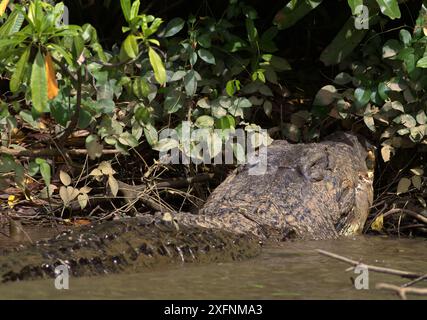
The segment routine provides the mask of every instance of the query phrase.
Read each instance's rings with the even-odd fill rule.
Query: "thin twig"
[[[371,265],[363,264],[366,268],[370,271],[387,274],[400,276],[401,277],[411,279],[416,279],[422,276],[423,275],[412,272],[382,267],[380,267]],[[358,266],[361,265],[362,263],[327,251],[319,249],[315,250],[323,255],[327,256],[346,263],[350,264],[354,266]]]
[[[394,208],[396,209],[391,209],[385,213],[383,215],[384,218],[395,213],[403,213],[408,215],[412,217],[425,224],[427,224],[427,217],[424,216],[418,213],[411,210],[406,209],[402,208]]]
[[[49,157],[60,156],[63,154],[59,150],[55,149],[48,148],[44,149],[24,150],[11,149],[4,147],[0,147],[0,153],[7,154],[16,157],[27,157],[31,158],[44,157]],[[85,149],[64,149],[63,152],[68,154],[72,156],[83,156],[88,154],[88,151]],[[105,155],[112,155],[119,154],[121,151],[114,149],[106,149],[101,152]]]

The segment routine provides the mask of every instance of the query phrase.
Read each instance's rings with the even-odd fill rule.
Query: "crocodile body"
[[[250,175],[248,165],[240,167],[225,180],[212,194],[199,214],[177,213],[173,215],[174,222],[150,216],[107,222],[83,228],[78,231],[68,231],[54,239],[43,241],[23,249],[0,256],[0,276],[3,282],[53,276],[55,266],[67,263],[73,276],[84,276],[118,272],[128,268],[138,270],[165,262],[210,262],[242,259],[258,255],[262,242],[292,239],[329,239],[344,235],[360,233],[366,220],[373,196],[372,183],[372,173],[367,165],[367,148],[353,134],[339,133],[320,143],[302,144],[290,144],[284,141],[275,141],[268,149],[267,172],[263,175]]]

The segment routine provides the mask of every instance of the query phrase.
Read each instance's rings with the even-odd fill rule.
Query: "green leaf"
[[[186,90],[187,95],[191,97],[194,96],[197,90],[197,81],[196,77],[195,72],[194,70],[190,70],[184,78],[185,92]]]
[[[216,63],[215,58],[211,52],[205,49],[201,49],[197,51],[199,52],[198,53],[199,57],[207,63],[210,64],[214,64]]]
[[[231,115],[228,115],[216,120],[215,124],[216,128],[224,130],[226,129],[230,129],[235,128],[235,119]]]
[[[163,85],[166,83],[167,79],[166,71],[163,63],[160,57],[155,51],[153,48],[149,47],[149,57],[151,65],[154,71],[155,77],[159,84]]]
[[[133,83],[132,87],[134,95],[141,99],[148,96],[151,92],[151,89],[149,83],[142,78],[140,77],[138,77]]]
[[[51,182],[51,168],[49,164],[46,161],[39,164],[40,168],[40,172],[44,180],[46,185],[49,186]]]
[[[49,112],[48,104],[47,81],[44,58],[39,50],[34,61],[32,68],[31,79],[31,91],[33,107],[38,113]]]
[[[322,0],[295,0],[289,2],[286,6],[277,13],[274,19],[274,24],[280,29],[284,29],[288,28],[292,26],[320,4],[322,3]]]
[[[276,56],[272,56],[270,62],[273,67],[277,70],[281,71],[285,71],[292,70],[292,68],[286,59]]]
[[[427,56],[424,57],[419,60],[418,61],[416,65],[419,68],[427,68]]]
[[[249,42],[251,43],[255,43],[257,40],[258,36],[258,32],[254,24],[253,20],[247,18],[246,21],[246,26],[248,37]]]
[[[141,104],[137,106],[135,112],[135,119],[142,124],[146,124],[150,122],[151,116],[150,111],[143,105]]]
[[[130,20],[131,2],[130,0],[120,0],[122,11],[125,18],[127,22]]]
[[[364,29],[360,30],[356,29],[354,25],[354,18],[352,17],[347,20],[347,21],[343,27],[334,39],[322,53],[320,59],[326,66],[333,65],[337,64],[341,62],[351,53],[352,53],[357,46],[362,40],[365,36],[368,30]],[[373,25],[372,19],[368,22]]]
[[[125,132],[119,136],[119,142],[123,144],[132,148],[134,148],[138,146],[138,141],[132,134],[128,132]]]
[[[354,93],[355,100],[355,104],[357,108],[359,108],[363,107],[370,101],[371,93],[372,93],[371,90],[362,88],[357,88]]]
[[[398,0],[376,0],[379,6],[382,13],[392,19],[400,18],[401,17],[401,13],[399,7]]]
[[[34,162],[30,162],[28,166],[28,171],[29,175],[33,177],[34,176],[38,173],[40,168],[38,164]]]
[[[149,124],[144,127],[144,134],[148,143],[151,145],[149,146],[154,146],[158,141],[158,134],[156,129],[150,124]]]
[[[180,92],[176,90],[172,90],[166,95],[165,99],[164,106],[167,112],[170,114],[174,113],[183,107],[184,100],[183,98],[183,94]]]
[[[125,53],[129,58],[134,59],[138,56],[139,52],[138,42],[137,41],[136,36],[135,36],[131,34],[125,40],[123,44],[123,49]]]
[[[181,31],[183,29],[185,22],[182,18],[174,18],[168,23],[165,30],[164,37],[171,37],[175,35]]]
[[[412,35],[411,34],[408,30],[404,29],[402,29],[401,31],[400,29],[399,36],[400,40],[404,43],[405,46],[407,46],[411,43],[412,39]]]
[[[226,93],[231,97],[236,93],[235,80],[231,80],[227,82],[226,87]]]
[[[195,125],[200,128],[209,128],[213,127],[214,123],[215,123],[214,119],[210,116],[206,115],[203,115],[196,120]]]
[[[10,83],[10,88],[13,93],[15,93],[19,90],[20,86],[22,83],[25,72],[29,58],[31,49],[30,45],[23,53],[16,66],[16,69],[11,78]]]
[[[136,18],[139,13],[140,5],[140,0],[135,0],[132,4],[130,12],[130,21],[131,21],[135,18]]]
[[[353,15],[357,14],[356,13],[356,8],[359,6],[363,5],[363,0],[348,0],[348,3],[351,9]]]

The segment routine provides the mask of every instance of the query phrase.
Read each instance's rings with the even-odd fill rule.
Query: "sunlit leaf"
[[[157,53],[153,48],[149,47],[149,57],[152,68],[153,68],[156,80],[162,85],[166,83],[167,79],[166,71],[163,63],[160,57]]]

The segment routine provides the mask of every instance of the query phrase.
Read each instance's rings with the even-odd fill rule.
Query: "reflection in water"
[[[358,276],[351,271],[345,272],[349,265],[320,255],[314,249],[323,249],[374,265],[425,273],[427,266],[427,241],[422,239],[415,240],[374,237],[358,237],[331,241],[288,242],[278,247],[266,248],[262,254],[257,258],[242,262],[204,265],[176,265],[161,269],[147,270],[139,273],[125,274],[79,279],[70,278],[70,291],[60,291],[55,289],[53,280],[19,283],[0,285],[0,298],[47,299],[176,299],[381,299],[398,298],[391,293],[375,290],[375,283],[384,282],[402,284],[407,281],[394,276],[371,273],[369,278],[370,290],[355,290],[350,279]],[[414,295],[408,298],[422,298]]]

